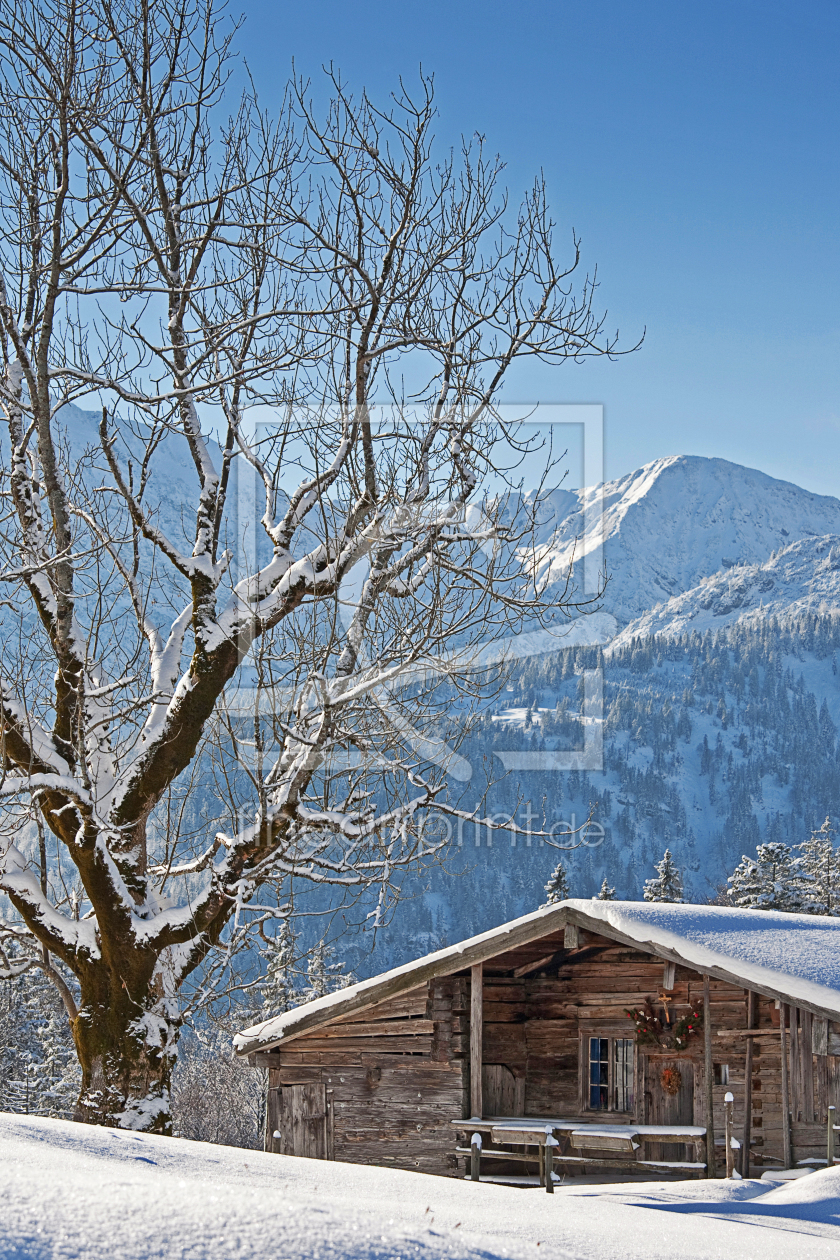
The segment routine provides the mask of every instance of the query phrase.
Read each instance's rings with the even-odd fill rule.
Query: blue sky
[[[523,370],[508,387],[507,401],[600,402],[606,406],[606,474],[615,477],[661,455],[688,453],[725,457],[825,493],[840,494],[840,399],[838,281],[840,5],[822,1],[732,0],[690,5],[643,0],[503,4],[466,0],[351,3],[319,0],[294,5],[245,0],[246,22],[239,41],[266,101],[281,90],[294,56],[299,71],[316,79],[322,62],[333,61],[348,81],[383,102],[399,76],[414,77],[420,64],[435,74],[442,144],[479,129],[508,162],[508,186],[518,195],[540,167],[545,173],[562,243],[574,227],[582,238],[585,264],[598,264],[603,305],[629,345],[647,327],[645,347],[619,362]]]

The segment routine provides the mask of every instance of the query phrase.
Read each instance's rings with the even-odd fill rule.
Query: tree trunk
[[[83,1074],[81,1090],[74,1117],[76,1121],[164,1134],[171,1134],[170,1083],[176,1057],[180,1020],[148,981],[135,987],[121,977],[111,977],[103,986],[101,974],[88,977],[82,982],[82,999],[79,1012],[71,1027]]]

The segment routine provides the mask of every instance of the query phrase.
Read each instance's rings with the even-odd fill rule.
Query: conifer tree
[[[336,950],[322,939],[311,953],[307,971],[309,985],[302,996],[302,1001],[312,1001],[333,991],[347,987],[355,978],[350,974],[343,974],[344,962],[334,961]]]
[[[292,932],[288,920],[284,920],[272,944],[269,949],[259,951],[267,963],[266,978],[261,987],[263,1005],[273,1013],[278,1014],[291,1010],[304,999],[296,983],[296,977],[299,973],[295,971],[297,934]]]
[[[795,847],[800,855],[798,859],[798,875],[800,910],[806,913],[822,915],[840,915],[840,862],[833,838],[834,830],[829,816],[819,828],[812,831],[810,838]]]
[[[674,862],[670,849],[667,848],[660,863],[655,865],[656,877],[646,880],[643,892],[644,901],[655,902],[683,903],[683,879]]]
[[[606,876],[605,876],[598,894],[594,899],[608,901],[615,900],[615,888],[609,885]]]
[[[801,911],[803,900],[803,877],[800,862],[793,854],[790,847],[781,842],[769,842],[757,847],[755,859],[744,855],[740,863],[728,880],[730,887],[730,899],[733,904],[744,908],[789,911]]]
[[[33,968],[23,972],[0,987],[0,1110],[18,1113],[67,1118],[71,1118],[79,1086],[80,1074],[66,1012],[56,989],[41,971]],[[15,962],[15,951],[6,947],[6,961]]]
[[[545,904],[555,904],[568,899],[570,895],[569,880],[564,866],[561,860],[551,874],[545,886],[546,898]]]

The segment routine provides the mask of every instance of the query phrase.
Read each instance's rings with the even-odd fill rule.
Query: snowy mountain
[[[840,535],[840,499],[816,495],[795,485],[720,459],[679,456],[659,459],[624,477],[577,491],[556,490],[542,497],[534,555],[526,558],[546,587],[564,585],[570,562],[580,590],[585,556],[606,562],[609,582],[600,607],[626,628],[632,621],[635,634],[660,633],[673,617],[675,627],[723,624],[691,612],[695,606],[719,617],[714,610],[737,598],[752,599],[747,591],[773,579],[773,608],[782,609],[789,587],[792,603],[806,600],[807,553],[795,551],[784,564],[792,576],[783,578],[781,569],[759,574],[752,572],[796,542]],[[191,534],[197,486],[195,470],[185,440],[172,434],[154,459],[148,497],[162,526],[174,537]],[[237,461],[233,467],[229,505],[232,528],[240,538],[252,539],[260,534],[258,523],[264,505],[252,469]],[[73,454],[81,459],[98,448],[98,415],[67,405],[61,413]],[[587,624],[563,627],[570,646],[580,641],[603,642],[609,617],[593,621],[591,636]],[[673,605],[668,602],[688,594],[717,574],[713,593],[691,594],[686,604]],[[824,598],[830,603],[836,596],[829,577],[823,579]],[[660,603],[668,604],[668,612],[657,610],[658,620],[650,620]],[[116,448],[123,462],[129,453],[123,446]],[[211,452],[218,461],[220,450],[211,442]]]
[[[598,505],[603,500],[603,533],[609,582],[602,606],[624,623],[640,617],[657,604],[696,587],[703,579],[734,566],[763,564],[773,552],[797,540],[840,534],[840,499],[813,494],[795,485],[721,459],[683,456],[659,459],[619,479],[575,492],[559,490],[548,496],[537,542],[536,566],[542,580],[549,584],[564,582],[571,560],[579,580],[584,557],[597,551],[600,543]]]
[[[626,626],[610,645],[609,653],[619,650],[634,639],[655,636],[674,638],[686,633],[716,630],[736,622],[754,623],[772,616],[795,616],[803,613],[840,610],[840,536],[828,535],[821,538],[799,540],[784,548],[762,564],[738,565],[706,578],[697,586],[646,612]]]
[[[538,843],[510,845],[502,835],[493,844],[468,830],[457,840],[462,879],[436,869],[412,884],[378,960],[396,962],[529,911],[545,899],[543,888],[559,857],[566,867],[573,895],[594,896],[605,876],[620,897],[635,899],[669,846],[693,901],[715,896],[742,856],[767,839],[798,845],[827,817],[840,818],[840,502],[722,460],[680,457],[659,460],[628,476],[579,493],[557,491],[547,499],[538,540],[536,564],[546,583],[564,582],[568,563],[575,558],[575,578],[599,542],[586,520],[602,497],[608,586],[602,605],[620,627],[609,645],[576,622],[577,646],[527,655],[514,663],[506,693],[470,732],[460,750],[465,763],[513,765],[512,751],[527,754],[520,764],[544,766],[501,776],[482,800],[482,813],[525,817],[526,809],[573,827],[592,811],[604,841],[563,853]],[[550,771],[552,753],[582,747],[587,727],[582,672],[602,667],[603,765],[599,771]]]

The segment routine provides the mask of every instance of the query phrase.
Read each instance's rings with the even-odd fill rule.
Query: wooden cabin
[[[570,900],[564,901],[248,1028],[236,1037],[237,1052],[268,1072],[267,1151],[462,1176],[481,1137],[481,1171],[498,1175],[529,1175],[544,1169],[540,1146],[549,1136],[557,1169],[617,1167],[649,1176],[658,1171],[719,1175],[725,1167],[724,1102],[730,1093],[734,1159],[744,1175],[826,1158],[827,1107],[840,1105],[840,919],[703,906]]]

